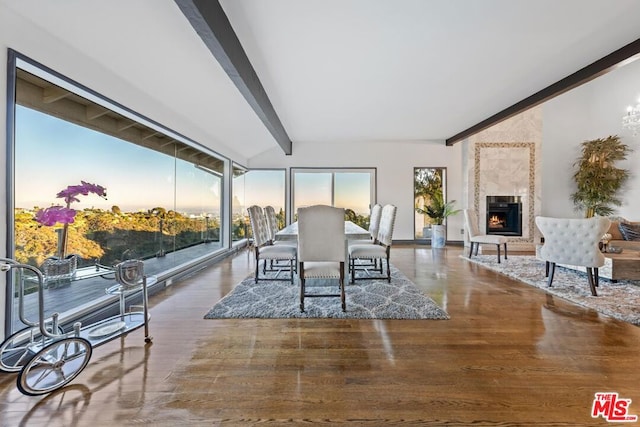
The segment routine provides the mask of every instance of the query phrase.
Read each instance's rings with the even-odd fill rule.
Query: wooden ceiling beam
[[[640,38],[598,60],[551,85],[505,109],[469,128],[451,137],[446,139],[446,145],[451,146],[479,132],[563,93],[592,80],[608,72],[630,63],[640,58]]]
[[[255,112],[281,147],[285,154],[290,155],[292,151],[292,143],[244,50],[218,0],[174,0],[177,4],[189,21],[197,33]]]

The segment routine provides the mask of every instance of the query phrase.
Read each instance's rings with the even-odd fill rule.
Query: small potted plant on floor
[[[432,225],[431,244],[432,248],[440,248],[445,247],[446,239],[446,228],[444,223],[447,218],[460,212],[460,209],[455,209],[454,207],[456,200],[445,202],[441,191],[433,194],[428,205],[426,205],[424,209],[419,207],[415,208],[416,212],[428,216]]]

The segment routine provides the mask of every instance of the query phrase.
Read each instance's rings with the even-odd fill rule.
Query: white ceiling
[[[327,143],[361,141],[442,140],[468,128],[640,37],[640,0],[474,0],[220,0],[225,11],[294,145],[298,142]],[[0,2],[97,62],[168,107],[205,134],[249,158],[266,150],[278,145],[240,95],[172,0],[54,1],[28,0]]]

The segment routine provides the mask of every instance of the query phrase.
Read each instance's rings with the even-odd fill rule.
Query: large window
[[[128,259],[144,259],[146,273],[159,275],[182,268],[193,260],[213,255],[222,249],[222,195],[224,171],[229,162],[203,147],[80,86],[18,57],[15,72],[15,100],[13,134],[13,186],[9,191],[14,220],[7,222],[11,256],[20,262],[38,267],[46,273],[47,314],[56,311],[70,319],[78,308],[107,302],[104,290],[115,280],[110,269],[119,262]],[[37,319],[33,281],[27,281],[26,310],[29,318]],[[13,328],[20,327],[16,314],[16,297],[7,309]]]
[[[292,169],[292,175],[293,213],[297,212],[298,208],[312,205],[321,204],[338,207],[346,209],[347,218],[368,229],[370,207],[375,203],[376,179],[375,169]]]

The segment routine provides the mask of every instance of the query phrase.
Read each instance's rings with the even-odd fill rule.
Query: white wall
[[[584,213],[575,211],[570,197],[576,188],[572,178],[574,171],[573,165],[580,154],[580,144],[584,141],[618,134],[634,151],[628,157],[627,162],[621,162],[616,166],[628,169],[632,173],[622,195],[623,205],[617,210],[617,214],[632,220],[640,220],[640,136],[632,137],[631,133],[621,128],[621,121],[628,105],[635,104],[640,96],[640,59],[594,80],[545,103],[543,107],[542,180],[542,215],[561,217],[582,217]]]
[[[292,156],[284,156],[280,150],[274,149],[251,158],[247,166],[251,168],[332,167],[368,167],[377,169],[377,202],[383,204],[392,203],[398,207],[394,235],[395,240],[414,240],[413,171],[415,167],[447,167],[447,200],[457,200],[456,208],[464,208],[460,203],[463,199],[462,184],[462,143],[448,148],[443,141],[424,141],[422,142],[376,142],[350,143],[346,145],[333,144],[321,145],[310,143],[294,143]],[[462,214],[448,218],[448,241],[463,241],[463,235],[459,233],[463,226]]]

